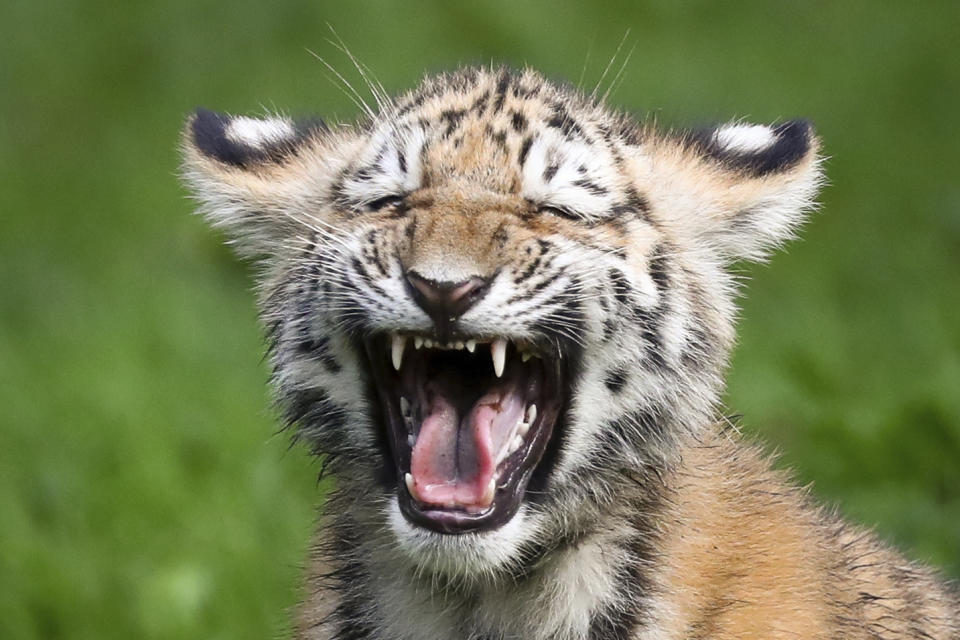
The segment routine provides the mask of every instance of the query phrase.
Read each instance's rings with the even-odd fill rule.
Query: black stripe
[[[615,215],[634,215],[647,222],[653,224],[649,216],[650,206],[646,198],[639,193],[631,186],[626,189],[625,196],[625,202],[615,205],[611,208],[611,212]]]
[[[498,148],[502,149],[506,149],[506,137],[507,135],[505,131],[495,132],[488,124],[487,129],[487,133],[491,138]]]
[[[617,268],[610,268],[608,271],[608,277],[611,283],[617,302],[623,307],[627,308],[632,305],[630,295],[631,289],[625,274]]]
[[[446,124],[446,129],[442,135],[445,138],[449,137],[459,126],[463,118],[467,113],[465,109],[447,109],[440,113],[441,120]]]
[[[348,418],[346,410],[334,402],[331,398],[323,389],[315,388],[301,390],[285,395],[282,400],[283,410],[283,418],[286,425],[291,426],[298,425],[302,428],[308,428],[312,432],[337,431],[345,427]],[[334,447],[334,451],[340,447]]]
[[[495,98],[493,108],[494,113],[501,111],[503,107],[507,90],[512,78],[509,71],[503,68],[500,73],[495,91]]]
[[[471,111],[479,114],[485,111],[490,95],[489,91],[485,91],[481,96],[476,99],[470,108]]]
[[[520,284],[531,277],[539,267],[542,261],[542,254],[535,257],[519,276],[514,281],[515,284]]]
[[[543,173],[543,178],[545,182],[550,182],[557,172],[560,167],[556,164],[549,164]]]
[[[571,139],[575,137],[585,137],[583,129],[570,115],[565,106],[555,101],[550,107],[553,113],[546,123],[548,127],[559,128],[567,139]]]
[[[594,196],[601,197],[608,194],[608,190],[607,189],[588,179],[582,178],[572,182],[572,185],[585,189]]]
[[[528,137],[523,140],[521,145],[518,158],[519,164],[521,168],[524,166],[533,141],[532,137]]]
[[[611,393],[618,394],[622,391],[629,377],[629,371],[626,367],[619,365],[608,371],[604,378],[604,384]]]
[[[405,115],[414,109],[420,107],[424,103],[426,96],[422,93],[415,96],[399,108],[397,112],[398,117]]]
[[[376,282],[360,260],[356,256],[351,259],[351,265],[357,275],[361,277],[365,284],[377,293],[385,298],[389,299],[390,295]],[[373,302],[379,305],[379,302],[375,300],[370,300],[367,302]]]
[[[514,130],[518,133],[523,133],[527,128],[528,122],[525,116],[517,111],[513,111],[511,115],[511,125]]]
[[[337,623],[337,632],[334,640],[367,640],[377,637],[377,630],[370,618],[370,604],[373,600],[361,590],[361,586],[369,583],[371,579],[366,569],[358,561],[354,560],[346,563],[335,572],[336,584],[335,590],[339,592],[340,600],[334,612]],[[356,535],[356,531],[351,531],[351,538]],[[354,551],[350,549],[342,551],[348,553]]]
[[[561,269],[546,277],[540,281],[528,290],[518,293],[507,300],[505,304],[511,304],[520,301],[532,299],[538,293],[550,285],[563,275],[564,271]]]
[[[670,279],[669,272],[669,260],[667,256],[669,248],[662,244],[655,247],[649,260],[648,268],[650,275],[654,282],[659,292],[663,294],[669,286]]]
[[[715,342],[711,340],[703,326],[702,321],[695,316],[694,326],[690,327],[686,336],[684,348],[681,354],[681,363],[685,366],[692,369],[700,369],[704,367],[707,361],[712,355],[714,351],[713,345]]]
[[[641,325],[641,335],[645,342],[645,352],[648,362],[658,369],[666,368],[666,362],[664,358],[661,330],[663,317],[663,313],[661,309],[649,310],[637,306],[634,310],[634,315]]]

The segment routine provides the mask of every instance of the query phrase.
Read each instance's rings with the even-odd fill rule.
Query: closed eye
[[[402,204],[405,197],[400,195],[388,195],[374,200],[365,204],[364,207],[367,211],[375,212],[381,210],[398,206]]]
[[[546,213],[576,221],[582,221],[583,217],[577,213],[565,208],[552,205],[539,205],[537,209],[538,213]]]

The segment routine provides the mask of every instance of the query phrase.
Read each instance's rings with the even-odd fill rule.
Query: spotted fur
[[[426,78],[416,90],[392,100],[382,95],[378,111],[356,125],[299,124],[285,117],[242,118],[197,111],[184,133],[184,174],[210,222],[225,229],[241,254],[261,261],[260,310],[269,338],[274,387],[285,417],[336,478],[317,543],[296,638],[399,640],[845,638],[958,638],[958,601],[940,579],[816,506],[718,416],[717,407],[733,337],[735,281],[727,269],[733,260],[762,260],[801,226],[821,181],[819,143],[809,123],[800,120],[769,126],[734,123],[698,132],[659,132],[531,71],[473,68]],[[359,338],[377,331],[427,331],[431,321],[412,299],[402,279],[411,268],[426,278],[454,282],[477,276],[491,279],[488,294],[459,319],[465,331],[551,345],[570,362],[571,382],[562,418],[516,517],[495,531],[452,536],[414,527],[400,514],[395,496],[397,483]]]

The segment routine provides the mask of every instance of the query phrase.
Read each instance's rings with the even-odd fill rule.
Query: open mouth
[[[442,344],[427,336],[392,333],[371,337],[365,344],[397,468],[399,508],[409,521],[444,534],[495,529],[510,520],[519,508],[531,475],[543,456],[562,408],[563,360],[559,354],[524,342],[511,342],[501,337],[457,337]]]

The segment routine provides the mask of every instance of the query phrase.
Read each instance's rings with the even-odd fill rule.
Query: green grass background
[[[276,433],[264,385],[267,375],[249,287],[249,272],[194,215],[176,178],[178,131],[187,112],[198,105],[247,114],[273,109],[351,119],[357,111],[306,48],[316,51],[354,82],[358,76],[328,39],[327,22],[392,91],[409,87],[424,72],[491,60],[529,65],[592,88],[624,33],[632,56],[610,101],[668,125],[709,123],[739,116],[764,123],[801,115],[813,119],[825,141],[831,183],[802,239],[765,266],[751,267],[727,403],[748,429],[783,451],[781,459],[822,498],[920,558],[960,577],[960,193],[957,152],[960,105],[960,5],[954,2],[561,2],[290,2],[179,0],[140,2],[10,0],[0,11],[0,639],[257,639],[284,636],[321,489],[315,484],[318,465]]]

